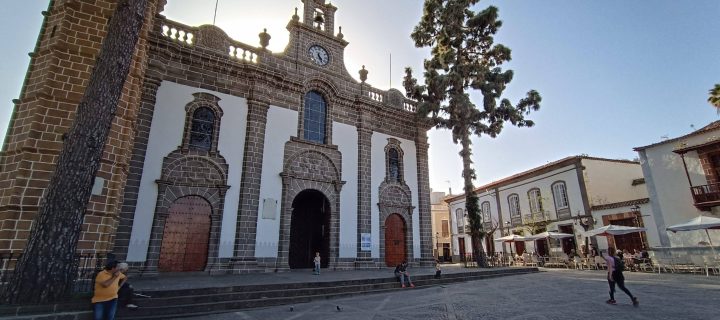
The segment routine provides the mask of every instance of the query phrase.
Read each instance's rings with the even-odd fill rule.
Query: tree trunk
[[[106,36],[87,87],[78,107],[73,124],[66,136],[57,164],[33,224],[26,248],[4,293],[4,302],[11,303],[35,304],[57,301],[67,296],[72,290],[78,267],[75,260],[77,244],[93,182],[131,63],[145,15],[148,0],[120,0],[109,23]]]
[[[483,235],[478,198],[474,190],[473,180],[476,176],[471,166],[472,162],[471,157],[472,153],[470,135],[467,128],[463,128],[463,136],[461,139],[462,149],[460,153],[462,158],[463,166],[464,190],[465,194],[467,214],[470,221],[470,232],[472,239],[473,257],[476,262],[478,267],[487,267],[487,265],[482,244]]]

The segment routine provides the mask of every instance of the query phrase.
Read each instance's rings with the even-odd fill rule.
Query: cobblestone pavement
[[[608,286],[603,271],[584,271],[547,269],[540,273],[496,278],[457,284],[399,290],[395,292],[313,302],[291,306],[283,306],[192,318],[220,320],[233,319],[299,319],[366,319],[370,320],[479,319],[522,319],[527,320],[602,319],[720,319],[720,277],[708,277],[692,275],[626,273],[626,284],[629,290],[640,299],[640,307],[634,308],[625,293],[616,293],[617,306],[604,303],[608,298]]]

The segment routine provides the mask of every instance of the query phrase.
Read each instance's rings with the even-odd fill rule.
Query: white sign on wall
[[[277,208],[277,200],[270,198],[267,198],[263,199],[263,205],[262,218],[265,219],[270,219],[274,220],[275,219],[275,215]]]
[[[369,233],[361,233],[361,251],[371,251],[371,234]]]

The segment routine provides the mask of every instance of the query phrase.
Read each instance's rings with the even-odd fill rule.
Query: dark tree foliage
[[[715,86],[710,90],[709,91],[709,96],[707,101],[714,107],[717,109],[718,114],[720,114],[720,84],[715,84]]]
[[[76,118],[67,134],[54,172],[33,224],[26,248],[15,269],[13,276],[5,287],[3,297],[6,303],[32,304],[53,302],[64,299],[72,290],[78,267],[75,261],[76,248],[93,182],[126,79],[128,74],[145,15],[148,0],[121,0],[109,22],[108,31],[86,89],[77,109]]]
[[[429,119],[438,129],[449,129],[452,133],[453,142],[462,146],[460,153],[463,165],[464,188],[473,252],[479,266],[487,266],[481,242],[489,230],[483,230],[478,197],[474,192],[473,180],[477,177],[472,166],[471,137],[486,135],[495,138],[502,130],[506,121],[517,127],[531,127],[535,123],[524,118],[528,113],[539,109],[541,98],[537,91],[531,90],[527,95],[514,105],[507,99],[500,97],[513,77],[513,70],[502,70],[501,65],[511,59],[511,50],[501,44],[494,44],[494,36],[503,24],[498,18],[498,8],[491,6],[479,12],[474,12],[471,8],[480,0],[425,0],[423,16],[411,35],[417,47],[431,47],[431,58],[424,61],[424,85],[419,85],[408,67],[403,83],[408,97],[418,101],[417,113],[420,117]],[[479,108],[472,102],[468,93],[471,89],[479,91],[484,96]]]

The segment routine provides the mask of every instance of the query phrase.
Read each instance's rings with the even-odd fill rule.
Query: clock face
[[[329,61],[329,56],[327,51],[322,47],[317,45],[314,45],[310,47],[308,52],[312,61],[317,64],[322,66],[326,65]]]

